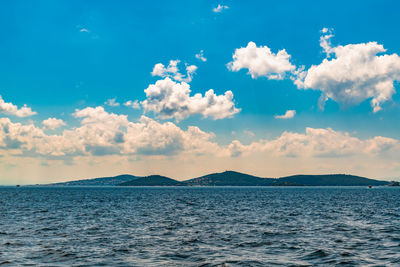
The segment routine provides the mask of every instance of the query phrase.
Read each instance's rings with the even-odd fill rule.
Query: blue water
[[[395,188],[293,188],[289,187],[283,188],[148,188],[84,187],[78,188],[68,187],[0,187],[0,265],[86,266],[253,266],[370,265],[400,266],[400,188]]]

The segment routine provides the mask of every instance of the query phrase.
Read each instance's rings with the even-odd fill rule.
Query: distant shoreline
[[[166,187],[170,186],[187,187],[218,187],[225,186],[229,187],[236,186],[279,187],[284,187],[319,186],[399,186],[399,182],[392,182],[372,179],[364,177],[345,174],[306,175],[295,175],[277,178],[265,178],[237,172],[233,171],[226,171],[219,173],[213,173],[199,177],[181,181],[160,175],[140,176],[129,175],[127,174],[110,177],[102,177],[89,179],[69,181],[58,183],[29,185],[32,186],[123,186],[161,186]]]

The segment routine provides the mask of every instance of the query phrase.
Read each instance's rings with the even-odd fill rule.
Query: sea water
[[[250,266],[371,265],[400,266],[400,188],[328,187],[178,187],[172,188],[154,187],[148,188],[118,187],[0,187],[0,264],[14,266],[175,266]]]

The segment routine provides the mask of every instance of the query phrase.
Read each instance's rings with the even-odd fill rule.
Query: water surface
[[[208,188],[135,188],[101,187],[0,187],[0,265],[85,266],[215,266],[260,266],[363,265],[400,265],[400,188],[348,188],[340,187],[318,188],[304,187],[264,188],[238,187]]]

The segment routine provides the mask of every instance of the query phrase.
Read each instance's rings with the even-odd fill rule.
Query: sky
[[[397,179],[400,175],[400,85],[400,31],[397,13],[400,7],[398,1],[225,1],[22,1],[0,2],[0,185],[45,183],[122,174],[144,175],[159,174],[182,180],[220,171],[234,170],[264,177],[278,177],[295,174],[347,173],[378,179]]]

